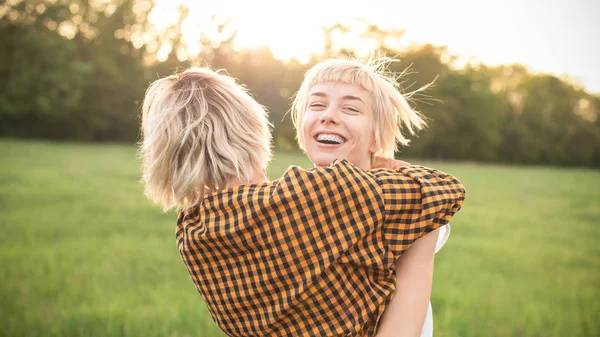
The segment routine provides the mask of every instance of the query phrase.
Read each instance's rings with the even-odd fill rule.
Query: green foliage
[[[7,24],[2,24],[0,31],[0,73],[2,77],[0,84],[0,135],[15,136],[59,137],[65,130],[61,127],[57,129],[52,127],[65,123],[68,127],[70,120],[81,108],[85,85],[93,65],[75,59],[76,49],[75,45],[54,31]]]
[[[310,64],[278,61],[267,47],[250,50],[235,50],[234,43],[237,33],[228,20],[222,22],[215,19],[202,23],[212,35],[201,33],[196,42],[201,49],[197,56],[187,55],[181,27],[190,12],[183,6],[178,7],[179,18],[161,34],[146,20],[153,4],[151,0],[75,1],[53,1],[16,1],[4,5],[5,13],[0,22],[0,137],[16,137],[106,141],[135,141],[139,136],[139,113],[145,89],[151,81],[192,66],[208,66],[225,70],[246,86],[254,97],[269,110],[276,148],[290,150],[297,149],[294,127],[287,113],[293,96]],[[357,53],[352,45],[344,45],[339,37],[350,33],[379,48],[382,53],[401,61],[390,64],[390,70],[399,73],[409,69],[399,81],[403,92],[408,93],[434,81],[429,89],[412,97],[411,104],[428,118],[430,127],[413,138],[410,147],[400,149],[401,156],[495,162],[600,167],[600,96],[591,94],[563,79],[545,74],[537,74],[520,65],[486,66],[475,61],[459,66],[457,57],[449,53],[448,48],[428,44],[397,48],[404,34],[403,30],[386,30],[364,20],[357,20],[360,31],[352,24],[336,24],[323,29],[325,43],[322,54],[313,55],[311,64],[327,57],[356,57]],[[158,50],[163,47],[170,51],[164,62],[157,59]]]
[[[185,269],[175,244],[175,213],[164,214],[144,197],[140,180],[140,162],[136,159],[134,146],[62,144],[0,140],[0,221],[2,232],[0,239],[0,336],[145,336],[149,337],[182,336],[215,337],[223,335],[212,321],[208,311]],[[597,224],[600,213],[600,173],[592,170],[411,161],[415,164],[423,164],[449,172],[460,178],[467,188],[467,198],[463,208],[452,220],[452,233],[447,244],[436,256],[432,295],[435,335],[443,337],[530,337],[597,336],[600,328],[600,251]],[[307,158],[298,154],[277,152],[268,174],[275,180],[290,165],[311,166]]]
[[[127,26],[129,17],[133,15],[131,0],[121,4],[112,15],[100,17],[97,23],[98,31],[94,39],[87,41],[82,36],[78,36],[81,56],[85,62],[94,66],[92,76],[93,80],[87,86],[84,95],[85,104],[81,112],[85,117],[87,133],[87,139],[104,141],[113,140],[135,140],[138,134],[131,131],[136,130],[139,126],[137,118],[145,87],[149,82],[145,77],[146,73],[140,58],[144,51],[134,48],[131,42],[115,37],[115,32],[123,27]]]
[[[135,140],[137,136],[138,120],[138,109],[145,87],[148,82],[142,60],[144,48],[134,48],[132,42],[117,36],[117,30],[126,30],[136,24],[133,8],[134,1],[128,1],[96,7],[86,1],[68,2],[39,2],[35,5],[23,1],[16,4],[6,16],[16,15],[13,20],[2,19],[0,26],[1,47],[0,54],[0,72],[2,91],[0,95],[0,135],[12,137],[27,137],[61,139],[100,140]],[[68,38],[58,33],[63,24],[72,34]]]

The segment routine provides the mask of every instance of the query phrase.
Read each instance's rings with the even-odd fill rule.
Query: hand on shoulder
[[[411,164],[407,162],[390,158],[376,157],[372,165],[373,170],[374,169],[381,168],[394,169],[398,169],[404,166],[410,166]]]

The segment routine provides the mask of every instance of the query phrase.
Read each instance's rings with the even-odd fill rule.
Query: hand
[[[394,158],[390,158],[376,157],[372,165],[372,169],[381,168],[394,169],[398,169],[404,166],[410,166],[411,164],[407,162],[393,159]]]

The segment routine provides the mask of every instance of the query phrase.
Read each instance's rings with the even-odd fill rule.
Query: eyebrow
[[[342,97],[345,100],[357,100],[365,104],[363,100],[359,97],[351,95],[346,95]],[[315,92],[311,94],[310,93],[309,97],[314,95],[315,96],[323,97],[327,97],[328,95],[322,92]]]
[[[343,99],[348,100],[357,100],[363,103],[364,105],[364,101],[359,97],[350,95],[347,95],[343,97]]]

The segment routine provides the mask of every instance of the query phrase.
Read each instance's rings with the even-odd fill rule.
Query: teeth
[[[341,137],[336,135],[330,134],[319,134],[316,139],[318,140],[316,141],[329,141],[334,142],[340,144],[344,143],[344,139]]]

